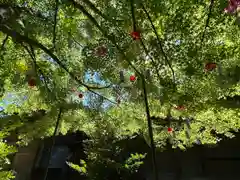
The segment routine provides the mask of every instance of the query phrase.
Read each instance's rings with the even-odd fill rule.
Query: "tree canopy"
[[[240,37],[238,11],[238,1],[214,0],[199,1],[195,0],[146,0],[142,1],[112,0],[43,0],[39,1],[29,0],[0,0],[0,49],[1,99],[3,106],[1,113],[1,139],[7,136],[13,131],[18,131],[19,145],[24,145],[34,139],[53,135],[59,109],[63,110],[60,123],[59,133],[81,130],[94,139],[109,139],[120,140],[137,133],[141,133],[150,145],[148,120],[152,122],[153,134],[155,144],[158,149],[162,149],[166,144],[166,139],[172,136],[172,146],[184,149],[193,145],[197,141],[203,144],[216,144],[220,139],[212,134],[212,130],[231,138],[240,126],[239,115],[240,79],[239,52]],[[0,142],[0,160],[6,161],[6,154],[14,152],[14,147],[10,147],[4,142]],[[3,176],[9,176],[8,171],[3,171]]]

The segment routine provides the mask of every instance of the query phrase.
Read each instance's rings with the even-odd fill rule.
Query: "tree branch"
[[[111,22],[112,24],[117,25],[116,22],[118,20],[114,19],[112,22],[112,18],[111,20],[108,16],[106,16],[98,9],[96,7],[91,1],[87,0],[82,0],[85,4],[89,6],[93,11],[93,12],[97,14],[107,21]],[[126,33],[123,33],[123,32],[118,29],[120,28],[116,28],[119,33],[123,35]]]
[[[38,42],[34,40],[22,35],[17,32],[14,31],[3,25],[2,27],[0,24],[0,31],[1,31],[6,34],[12,37],[13,37],[13,33],[15,35],[14,37],[17,41],[21,43],[24,42],[28,44],[36,47],[42,50],[47,54],[63,69],[77,82],[81,85],[87,88],[88,90],[88,91],[92,92],[92,93],[102,97],[104,99],[114,104],[118,104],[117,103],[98,93],[92,90],[93,89],[102,89],[102,87],[98,88],[99,87],[91,87],[85,84],[81,81],[71,72],[68,69],[58,58],[58,57],[51,52],[51,50],[47,49],[45,46]]]
[[[31,58],[34,64],[35,70],[37,75],[37,71],[39,71],[41,75],[42,75],[44,79],[44,83],[46,88],[48,91],[49,92],[51,92],[50,87],[49,89],[48,85],[46,81],[46,79],[44,75],[44,74],[38,65],[37,66],[36,58],[33,48],[34,47],[31,47],[31,51],[24,45],[22,43],[22,45],[26,50]]]
[[[131,62],[126,55],[124,51],[120,48],[115,40],[114,36],[109,36],[106,31],[102,29],[102,28],[97,22],[92,15],[87,12],[83,6],[77,3],[73,0],[70,0],[74,6],[76,8],[80,10],[84,15],[88,17],[90,21],[94,24],[105,37],[111,42],[124,57],[125,59],[128,63],[135,71],[140,77],[141,75],[141,71],[140,73],[137,69]]]
[[[165,52],[164,51],[163,46],[158,34],[156,29],[150,16],[143,4],[142,2],[142,8],[145,13],[147,16],[147,17],[151,24],[152,28],[153,29],[158,42],[159,47],[164,57],[165,61],[168,65],[172,73],[172,76],[174,84],[175,84],[175,73],[169,60]]]
[[[159,83],[161,79],[160,76],[159,72],[157,68],[157,65],[151,56],[150,56],[148,51],[144,43],[142,37],[140,40],[142,46],[144,50],[146,55],[149,56],[150,60],[151,59],[152,64],[154,67],[159,80]],[[134,9],[134,5],[133,0],[131,0],[131,11],[132,17],[133,27],[133,31],[136,31],[137,25],[135,17]]]
[[[159,80],[159,84],[161,80],[161,78],[159,72],[157,68],[157,65],[152,57],[150,56],[148,51],[142,39],[140,39],[141,44],[144,50],[146,55],[149,56],[150,60],[151,59],[152,64],[155,69],[157,76]]]
[[[83,45],[82,45],[72,36],[71,36],[73,41],[81,47],[83,47]]]
[[[56,33],[57,21],[58,9],[59,5],[59,1],[58,0],[54,1],[56,2],[55,12],[54,16],[54,20],[53,33],[53,40],[52,41],[53,45],[53,49],[55,49],[56,45],[55,42],[56,44]]]
[[[150,113],[148,102],[147,92],[146,88],[146,84],[144,75],[141,76],[142,82],[143,92],[145,105],[146,111],[146,117],[148,124],[149,137],[150,139],[152,153],[153,171],[153,172],[155,176],[155,180],[158,180],[158,175],[156,158],[155,145],[153,135],[152,123]],[[134,8],[133,0],[131,0],[131,10],[133,26],[133,31],[136,31],[136,21],[135,17]],[[144,44],[142,38],[141,41],[141,45],[142,45],[144,49],[146,54],[148,55],[148,51]],[[153,57],[150,57],[152,61],[153,62],[154,62],[152,58]],[[157,72],[158,74],[158,71]]]
[[[207,27],[208,29],[211,14],[214,2],[214,0],[211,0],[209,7],[209,11],[208,16],[206,22],[206,23],[202,37],[200,43],[201,41],[200,48],[201,50],[202,47],[202,43],[203,43],[206,31]]]
[[[134,5],[133,0],[130,0],[131,8],[132,19],[133,27],[133,31],[136,31],[136,22],[134,10]]]
[[[109,20],[109,18],[103,14],[100,10],[96,8],[94,4],[88,0],[82,0],[83,2],[89,6],[92,10],[103,18],[103,19],[108,20]]]

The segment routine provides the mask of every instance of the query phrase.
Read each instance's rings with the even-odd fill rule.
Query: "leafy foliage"
[[[79,165],[71,163],[72,162],[67,162],[68,165],[72,168],[79,172],[79,173],[86,174],[87,170],[86,169],[86,162],[83,160],[81,160],[81,164],[84,166],[80,167]]]
[[[90,1],[62,0],[58,2],[51,0],[33,1],[16,0],[14,1],[0,1],[0,40],[1,44],[0,53],[0,87],[1,101],[12,101],[4,107],[0,121],[2,132],[7,133],[17,130],[20,145],[25,145],[35,138],[43,138],[53,133],[59,107],[63,107],[64,111],[61,120],[60,132],[64,134],[69,131],[83,130],[93,139],[93,152],[98,153],[96,149],[108,147],[113,141],[123,139],[135,133],[141,133],[150,145],[145,108],[142,75],[148,71],[149,77],[145,78],[149,105],[150,115],[158,117],[153,125],[154,139],[158,148],[162,149],[166,144],[166,139],[172,138],[173,147],[180,147],[184,149],[194,144],[196,140],[200,140],[203,144],[217,143],[219,139],[211,134],[212,130],[232,137],[231,131],[238,131],[240,126],[239,121],[239,83],[240,77],[239,64],[239,23],[236,8],[234,10],[235,15],[224,13],[224,8],[229,7],[226,0],[214,1],[207,0],[201,1],[172,0],[160,1],[154,0],[134,1],[135,26],[140,35],[140,39],[133,40],[130,34],[134,32],[132,14],[129,1],[121,0]],[[190,137],[186,135],[187,127],[180,119],[190,119]],[[207,63],[215,63],[217,67],[208,72],[204,69]],[[124,73],[124,82],[120,83],[119,72]],[[173,120],[164,125],[160,123],[162,119]],[[30,79],[34,79],[34,88],[28,85]],[[174,134],[166,131],[170,125],[173,129]],[[13,153],[5,150],[9,148],[4,143],[2,147],[5,152]],[[131,74],[137,78],[134,82],[130,81]],[[44,114],[39,114],[39,110],[45,110]],[[177,108],[184,105],[184,110]],[[200,131],[202,127],[206,127],[204,131]],[[107,138],[109,143],[104,143]],[[79,93],[83,94],[80,99]]]

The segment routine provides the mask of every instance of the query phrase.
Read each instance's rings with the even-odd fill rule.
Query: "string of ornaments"
[[[229,2],[228,7],[223,10],[226,11],[224,12],[233,14],[239,11],[240,1],[240,0],[229,0]],[[27,70],[27,76],[28,86],[31,87],[35,87],[36,85],[36,79],[32,72],[33,71],[28,71],[26,67],[23,65],[21,65],[20,68],[22,72],[26,72]],[[100,46],[95,49],[95,55],[99,57],[103,57],[107,55],[108,51],[108,49],[104,46]],[[206,72],[209,72],[215,70],[217,67],[217,63],[213,62],[207,62],[204,68]],[[135,30],[137,29],[135,27],[134,29],[130,34],[130,35],[134,41],[140,40],[141,39],[141,35],[139,31]],[[80,90],[80,91],[75,88],[73,90],[81,100],[84,96],[84,93],[83,95],[84,90]],[[179,105],[174,108],[179,111],[183,111],[187,109],[186,108],[184,105]],[[129,81],[131,82],[135,82],[137,78],[136,77],[133,73],[129,77]],[[120,83],[123,83],[124,81],[124,72],[122,71],[120,71]],[[168,127],[167,130],[170,134],[171,133],[175,130],[171,127]],[[120,95],[118,95],[116,100],[118,104],[121,102],[120,97]],[[146,71],[147,76],[150,76],[149,70]],[[190,123],[186,123],[189,128],[190,130]]]

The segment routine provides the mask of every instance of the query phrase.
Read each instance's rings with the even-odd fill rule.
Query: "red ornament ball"
[[[83,98],[83,94],[81,93],[79,93],[78,96],[80,99]]]
[[[223,10],[227,13],[229,13],[233,14],[239,10],[240,2],[239,0],[231,0],[227,1],[229,2],[228,6]]]
[[[32,87],[36,86],[36,80],[33,78],[32,78],[28,80],[28,84],[31,88]]]
[[[206,71],[210,71],[214,70],[217,66],[217,64],[215,63],[208,63],[206,64],[205,65],[205,69]]]
[[[185,106],[181,105],[178,106],[174,108],[177,110],[182,111],[186,109]]]
[[[172,132],[173,130],[173,128],[169,127],[168,128],[168,132]]]
[[[97,55],[102,57],[106,55],[107,53],[107,48],[103,46],[101,46],[96,49],[96,53]]]
[[[130,77],[130,81],[133,82],[137,79],[136,78],[135,75],[131,75]]]
[[[140,32],[136,31],[131,32],[130,34],[133,39],[133,40],[137,40],[140,39]]]

